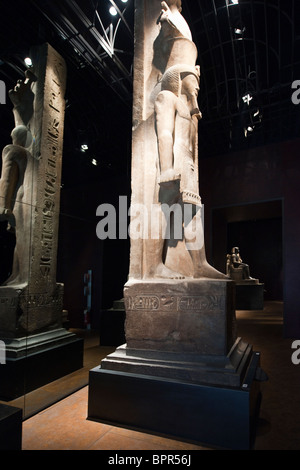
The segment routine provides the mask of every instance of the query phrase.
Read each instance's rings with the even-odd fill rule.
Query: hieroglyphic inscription
[[[1,307],[16,308],[17,304],[18,306],[18,301],[19,301],[18,297],[2,297],[1,295],[0,300],[0,310],[1,312]]]
[[[125,300],[126,308],[129,310],[156,310],[158,309],[160,304],[159,299],[157,296],[149,295],[137,295],[139,296],[131,297],[126,297]]]
[[[48,95],[49,99],[46,109],[46,115],[48,120],[47,124],[46,143],[46,150],[47,158],[45,164],[45,180],[42,205],[42,225],[41,244],[40,271],[43,277],[47,277],[50,272],[53,255],[54,229],[54,214],[57,209],[56,204],[56,193],[60,190],[58,181],[57,163],[61,153],[60,138],[62,133],[63,117],[61,114],[62,104],[61,87],[59,79],[59,71],[63,65],[55,58],[55,62],[50,79],[50,91]]]
[[[26,304],[27,307],[34,306],[40,306],[57,305],[61,305],[62,301],[62,294],[58,293],[53,295],[42,293],[35,293],[37,294],[29,293],[31,294],[22,294],[21,296],[9,297],[0,296],[0,312],[2,307],[11,308],[15,308],[19,305],[21,300],[21,304]]]
[[[125,297],[125,302],[126,310],[154,310],[152,311],[158,310],[163,311],[167,310],[182,311],[196,311],[209,310],[207,311],[219,310],[222,306],[222,296],[212,295],[199,295],[179,296],[155,295],[141,294],[136,296],[129,296]]]
[[[22,297],[23,301],[25,302],[28,307],[39,306],[37,307],[42,307],[52,305],[56,305],[60,306],[62,302],[62,295],[52,295],[41,293],[34,294],[30,293],[32,294],[27,294],[23,296]]]
[[[203,295],[201,296],[184,296],[177,299],[177,304],[178,310],[215,310],[221,308],[221,297],[212,295]]]

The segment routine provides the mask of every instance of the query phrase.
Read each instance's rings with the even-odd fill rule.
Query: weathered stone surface
[[[18,288],[10,286],[4,286],[0,287],[0,338],[7,337],[21,336],[25,334],[31,334],[38,331],[61,326],[62,322],[63,290],[63,284],[56,283],[52,291],[47,292],[35,293],[30,292],[29,288]]]
[[[211,267],[206,260],[202,225],[198,226],[200,233],[200,248],[192,250],[187,245],[186,226],[182,240],[151,238],[148,233],[149,217],[144,217],[141,222],[142,236],[132,239],[129,279],[124,288],[126,319],[125,327],[126,343],[102,360],[100,366],[90,371],[88,418],[172,435],[187,436],[194,440],[216,443],[215,435],[222,435],[218,442],[223,448],[228,436],[240,437],[245,430],[248,438],[248,427],[259,402],[255,377],[258,358],[253,354],[252,347],[236,336],[234,300],[234,282]],[[151,212],[151,205],[181,203],[186,202],[193,207],[193,215],[201,213],[202,209],[198,186],[198,149],[196,120],[201,116],[196,101],[197,70],[195,66],[196,54],[188,26],[180,14],[181,0],[136,0],[133,125],[132,174],[132,203],[148,216]],[[253,382],[249,395],[244,392]],[[164,216],[168,211],[160,209]]]
[[[126,315],[125,333],[128,348],[135,349],[149,349],[163,351],[203,354],[226,355],[236,339],[235,322],[235,311],[232,301],[234,293],[234,282],[224,280],[202,280],[135,281],[130,281],[125,285],[124,292]]]
[[[13,110],[16,126],[26,126],[32,138],[30,145],[23,148],[21,141],[16,142],[19,152],[23,151],[23,159],[24,165],[22,177],[19,181],[11,202],[11,211],[15,222],[16,242],[12,274],[0,288],[0,330],[19,336],[26,332],[31,333],[61,326],[63,305],[63,286],[56,283],[56,272],[62,157],[64,121],[66,74],[66,68],[64,60],[48,43],[32,49],[30,53],[33,63],[33,68],[26,72],[25,79],[8,93],[14,105]],[[5,207],[5,202],[13,184],[17,185],[11,181],[5,181],[10,184],[0,184],[1,206]],[[2,219],[11,222],[10,215],[2,211]],[[6,175],[2,175],[1,180],[4,181]]]
[[[206,259],[201,212],[202,208],[198,180],[198,120],[201,116],[197,100],[199,86],[200,68],[196,65],[197,51],[189,27],[181,13],[180,2],[172,0],[165,2],[158,0],[144,1],[136,0],[134,75],[132,157],[132,192],[131,207],[138,208],[143,214],[140,237],[131,237],[130,269],[129,277],[137,279],[150,279],[155,278],[166,279],[190,277],[226,278],[224,274],[218,272],[209,265]],[[167,211],[175,204],[182,208],[187,206],[191,206],[191,216],[174,220]],[[153,205],[157,207],[157,214],[159,218],[157,236],[153,237],[148,228],[153,226],[152,213]],[[182,230],[182,236],[166,235],[166,231],[169,225]],[[135,213],[130,220],[134,222]],[[196,243],[192,242],[196,236]]]
[[[160,377],[171,380],[181,381],[187,383],[218,385],[234,387],[240,387],[244,379],[252,354],[252,346],[242,341],[240,337],[237,339],[227,355],[218,356],[214,355],[187,353],[176,353],[154,350],[129,349],[125,344],[117,348],[115,352],[107,356],[101,363],[101,369],[139,375],[140,376]]]

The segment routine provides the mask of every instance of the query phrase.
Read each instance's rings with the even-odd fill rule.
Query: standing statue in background
[[[3,148],[2,155],[2,169],[0,183],[0,221],[8,220],[8,225],[7,229],[16,234],[16,243],[14,252],[13,267],[11,276],[5,281],[4,285],[19,285],[25,283],[28,277],[29,262],[28,257],[28,248],[30,240],[30,230],[26,230],[26,224],[31,223],[31,183],[26,176],[26,170],[28,161],[32,156],[30,149],[32,142],[32,136],[28,125],[33,113],[33,107],[34,95],[31,89],[31,85],[36,79],[32,71],[26,70],[24,81],[19,80],[14,89],[9,91],[9,96],[14,106],[13,110],[16,126],[11,133],[12,143]]]

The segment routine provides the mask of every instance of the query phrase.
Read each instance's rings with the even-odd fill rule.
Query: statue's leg
[[[17,162],[12,158],[10,154],[7,154],[3,159],[3,165],[1,178],[0,183],[0,220],[9,220],[13,207],[13,202],[15,195],[19,178],[19,168]]]
[[[164,251],[168,240],[173,228],[170,231],[170,214],[172,211],[172,207],[178,203],[179,185],[177,181],[166,183],[160,186],[160,195],[159,197],[160,203],[155,205],[155,214],[153,218],[153,225],[157,228],[157,232],[150,234],[155,236],[146,241],[149,249],[145,250],[151,253],[152,266],[152,270],[149,274],[150,277],[169,279],[183,279],[185,276],[178,272],[174,271],[166,266],[164,262]],[[181,228],[182,226],[182,216],[181,218]]]
[[[187,248],[191,257],[194,269],[194,278],[203,278],[201,277],[216,279],[228,279],[228,276],[220,272],[214,268],[207,262],[204,240],[203,226],[201,218],[201,208],[194,206],[191,211],[187,211],[189,214],[185,217],[184,230],[184,234]]]

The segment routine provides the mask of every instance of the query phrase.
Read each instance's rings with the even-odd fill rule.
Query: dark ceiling
[[[4,81],[8,91],[24,74],[24,57],[28,55],[31,46],[48,42],[65,58],[68,68],[63,169],[63,184],[69,186],[107,178],[111,175],[130,175],[132,81],[134,0],[124,3],[120,0],[1,0],[0,61],[0,79]],[[198,62],[201,67],[201,89],[199,99],[203,118],[199,126],[199,157],[203,158],[232,152],[238,150],[299,137],[299,115],[300,107],[292,103],[292,83],[300,78],[300,3],[295,0],[239,0],[236,4],[229,0],[183,0],[183,13],[189,24],[199,53]],[[10,141],[9,135],[13,126],[11,106],[7,98],[7,104],[0,106],[1,119],[0,140],[2,147]],[[114,3],[119,15],[113,17],[109,15],[108,9]],[[88,142],[89,148],[87,152],[80,151],[80,144]],[[97,166],[92,165],[92,158],[98,162]],[[243,97],[248,95],[249,99],[245,103]]]
[[[202,70],[201,102],[204,119],[200,126],[201,140],[204,144],[204,154],[222,154],[230,151],[298,137],[300,128],[299,115],[300,108],[291,102],[292,83],[300,78],[300,3],[295,0],[240,0],[235,2],[231,0],[195,0],[185,2],[185,8],[199,53],[199,60]],[[250,94],[251,100],[245,103],[242,98]]]

